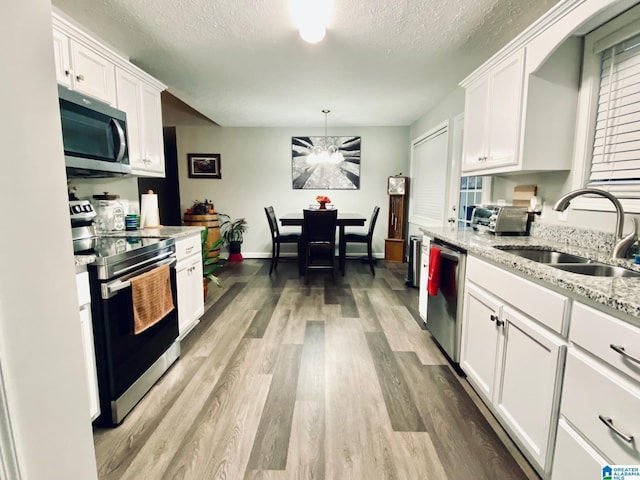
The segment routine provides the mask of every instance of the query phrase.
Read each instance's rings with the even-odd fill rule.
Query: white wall
[[[181,211],[191,206],[195,200],[213,199],[216,211],[229,214],[233,218],[246,217],[250,226],[241,249],[246,257],[269,257],[271,252],[271,240],[264,207],[272,205],[278,215],[301,210],[315,202],[316,194],[328,195],[337,208],[343,211],[359,213],[369,217],[375,204],[381,209],[374,236],[373,249],[380,255],[384,250],[384,240],[387,230],[388,197],[386,193],[387,176],[408,172],[408,155],[409,131],[408,127],[344,128],[329,128],[329,135],[362,136],[361,174],[359,190],[293,190],[292,182],[291,138],[295,136],[324,135],[324,128],[224,128],[216,126],[177,126],[177,134]],[[188,179],[186,153],[221,153],[221,179]],[[364,251],[357,245],[350,245],[348,253],[360,253]]]
[[[65,174],[52,47],[51,6],[49,0],[33,0],[28,2],[4,2],[0,25],[6,40],[0,48],[4,74],[0,78],[1,89],[0,140],[3,147],[0,181],[0,223],[3,227],[0,243],[0,360],[19,465],[23,479],[78,479],[89,480],[97,478],[82,350],[80,324],[75,287],[75,272],[69,223]]]

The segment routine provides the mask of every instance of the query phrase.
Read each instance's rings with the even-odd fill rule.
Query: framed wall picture
[[[208,178],[221,179],[221,154],[193,154],[187,154],[188,168],[188,178]]]
[[[361,147],[361,137],[357,136],[347,137],[292,137],[292,183],[293,189],[317,189],[328,190],[332,189],[355,190],[360,189]]]

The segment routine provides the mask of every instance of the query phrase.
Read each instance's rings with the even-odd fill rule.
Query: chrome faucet
[[[635,218],[632,217],[633,231],[625,237],[623,233],[624,223],[624,213],[622,205],[615,196],[603,190],[591,188],[582,188],[570,192],[562,196],[552,208],[557,211],[565,211],[569,205],[571,200],[582,195],[598,195],[609,199],[613,204],[616,210],[617,217],[616,218],[615,243],[612,254],[613,258],[626,258],[629,248],[634,244],[637,239],[636,230],[637,226]]]

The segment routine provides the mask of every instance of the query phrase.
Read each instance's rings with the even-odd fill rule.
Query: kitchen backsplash
[[[84,200],[92,200],[93,195],[108,193],[111,194],[119,195],[120,199],[127,200],[132,207],[135,213],[139,212],[139,202],[138,177],[131,176],[116,178],[91,178],[87,179],[77,178],[70,179],[70,186],[75,187],[75,193],[78,198]]]
[[[606,232],[594,230],[585,229],[572,226],[568,226],[538,222],[534,222],[531,226],[530,236],[565,244],[581,248],[610,251],[612,250],[614,243],[614,235]]]

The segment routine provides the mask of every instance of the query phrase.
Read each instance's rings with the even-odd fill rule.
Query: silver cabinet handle
[[[616,352],[624,357],[629,359],[637,363],[640,363],[640,358],[634,356],[626,352],[625,347],[621,345],[618,345],[610,344],[610,348]]]
[[[193,252],[193,248],[195,247],[191,246],[189,247],[184,251],[188,254],[189,252],[190,254],[192,250]]]
[[[606,417],[602,415],[598,415],[599,419],[609,428],[613,431],[624,440],[629,443],[633,442],[634,438],[633,435],[626,434],[617,428],[613,423],[613,419],[610,417]]]

